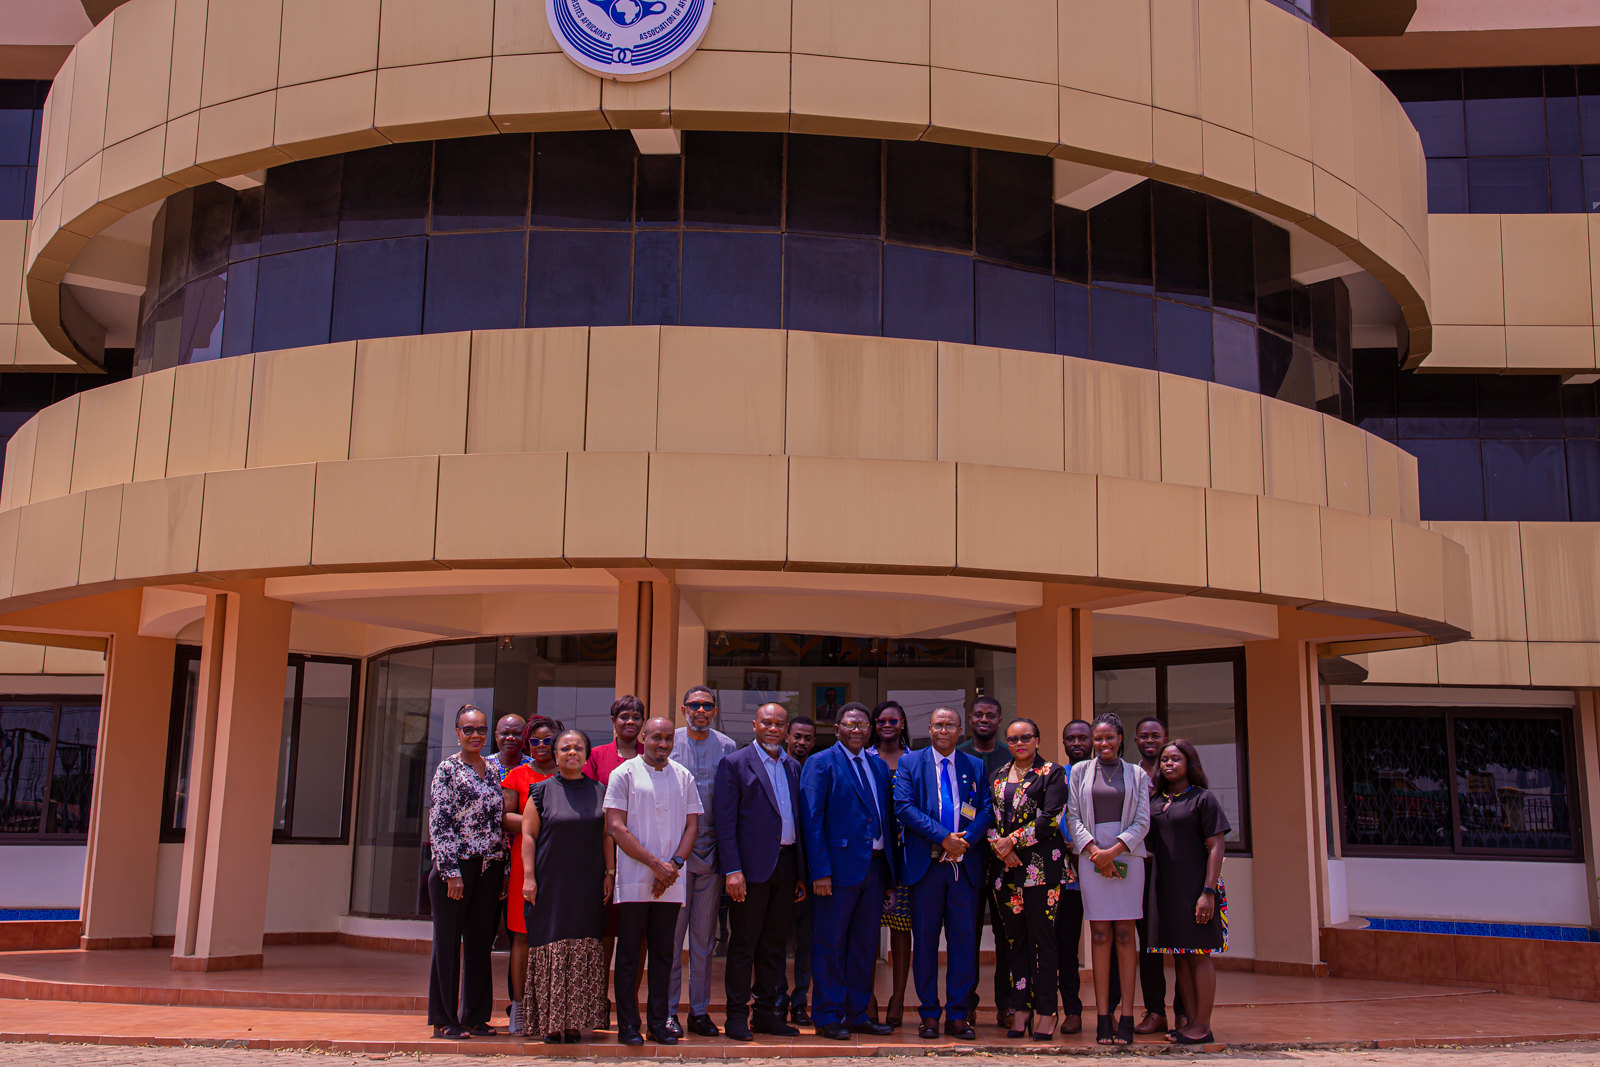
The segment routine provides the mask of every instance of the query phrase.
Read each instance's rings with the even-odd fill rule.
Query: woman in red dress
[[[545,716],[533,716],[524,730],[524,749],[532,759],[508,772],[502,782],[505,804],[504,824],[510,835],[511,844],[510,865],[514,885],[521,868],[521,819],[531,786],[550,777],[556,770],[553,759],[553,740],[560,731],[560,724]],[[512,940],[509,957],[509,977],[512,999],[510,1013],[512,1033],[522,1033],[521,1005],[527,982],[529,952],[524,911],[517,893],[508,895],[512,904],[506,908],[506,925]]]

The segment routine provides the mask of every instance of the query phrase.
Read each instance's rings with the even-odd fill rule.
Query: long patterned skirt
[[[524,1034],[539,1036],[575,1031],[592,1030],[603,1023],[607,1012],[605,985],[607,972],[599,938],[586,938],[560,941],[534,947],[530,951],[530,961],[523,1001]]]

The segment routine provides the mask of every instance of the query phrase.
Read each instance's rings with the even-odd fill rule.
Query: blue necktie
[[[941,807],[940,822],[947,832],[954,833],[956,828],[956,813],[953,784],[950,775],[950,763],[948,757],[943,757],[939,774]]]
[[[873,808],[876,819],[877,832],[874,837],[882,837],[882,816],[878,806],[877,798],[864,765],[864,761],[861,757],[857,756],[852,758],[859,781]]]

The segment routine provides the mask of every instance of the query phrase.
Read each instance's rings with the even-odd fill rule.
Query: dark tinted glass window
[[[1600,522],[1600,440],[1584,439],[1565,441],[1568,489],[1569,519],[1575,522]]]
[[[1208,203],[1214,302],[1220,308],[1252,317],[1256,310],[1255,261],[1252,216],[1241,208],[1213,201]]]
[[[336,250],[331,244],[319,247],[263,257],[260,262],[254,317],[254,350],[263,351],[328,343],[330,339],[333,286]]]
[[[1400,413],[1398,431],[1402,438],[1430,438],[1477,437],[1479,433],[1477,418],[1477,384],[1470,375],[1408,374],[1401,375],[1397,381],[1397,394]]]
[[[33,216],[32,205],[33,192],[36,181],[36,173],[33,167],[0,165],[0,219],[29,219]]]
[[[261,241],[263,255],[331,243],[335,238],[338,227],[342,157],[334,156],[297,162],[271,168],[267,173],[265,187],[265,208]]]
[[[1490,520],[1566,521],[1569,515],[1567,503],[1567,477],[1563,442],[1559,440],[1484,440],[1482,444],[1486,506],[1485,517]]]
[[[637,160],[636,218],[639,226],[676,225],[680,219],[681,178],[683,156],[679,155],[640,155]]]
[[[1466,135],[1468,155],[1477,156],[1545,155],[1547,151],[1542,72],[1537,68],[1468,69],[1464,74]]]
[[[794,235],[787,237],[787,259],[785,275],[785,326],[790,329],[873,335],[882,333],[881,246],[877,241]]]
[[[1050,275],[980,261],[974,267],[975,339],[978,344],[1037,351],[1047,351],[1054,347],[1055,317],[1053,299],[1055,282]]]
[[[970,259],[960,255],[890,244],[884,250],[884,331],[887,336],[972,343],[974,335],[973,310],[973,265]]]
[[[1055,238],[1054,242],[1055,274],[1061,279],[1085,284],[1089,281],[1088,216],[1085,212],[1057,205],[1054,210]]]
[[[1200,193],[1152,182],[1155,249],[1155,276],[1157,293],[1161,296],[1202,305],[1210,303],[1210,260],[1206,200]]]
[[[1467,160],[1463,158],[1429,158],[1427,162],[1428,198],[1429,210],[1434,213],[1467,213],[1469,209],[1469,192]]]
[[[876,140],[792,135],[788,140],[788,200],[786,226],[791,231],[878,236],[881,231],[880,215],[882,191],[881,166],[882,144]]]
[[[1089,358],[1092,353],[1092,344],[1089,290],[1086,286],[1064,282],[1057,282],[1055,288],[1055,353],[1080,358]]]
[[[1258,322],[1262,327],[1289,335],[1293,330],[1293,284],[1290,278],[1290,253],[1288,233],[1256,217],[1252,223]]]
[[[784,139],[781,134],[736,134],[698,131],[685,134],[684,171],[684,220],[687,225],[705,225],[735,228],[778,228],[782,218],[783,163]]]
[[[1475,158],[1467,160],[1470,208],[1475,213],[1547,213],[1550,209],[1548,161],[1542,157],[1523,158]]]
[[[336,341],[417,334],[421,332],[427,240],[418,236],[385,240],[355,242],[339,245],[336,268],[331,340]]]
[[[1153,282],[1153,245],[1150,183],[1143,183],[1101,204],[1089,212],[1092,279],[1096,283],[1148,292]]]
[[[1213,319],[1213,355],[1214,377],[1218,383],[1254,392],[1259,391],[1261,385],[1255,327],[1225,315],[1215,315]]]
[[[1442,716],[1341,714],[1337,719],[1337,762],[1345,845],[1354,846],[1445,850],[1452,845],[1450,803],[1452,780],[1447,756],[1446,725]]]
[[[436,143],[432,197],[432,227],[437,231],[505,229],[525,225],[528,207],[531,141],[527,135],[492,135],[483,137],[444,140]]]
[[[534,226],[627,227],[633,210],[633,161],[637,154],[631,134],[624,131],[540,134],[534,145],[532,222]]]
[[[522,325],[523,285],[527,235],[521,232],[435,236],[429,239],[423,331],[431,333],[473,329],[513,328]]]
[[[1514,717],[1493,717],[1462,712],[1452,716],[1457,798],[1461,824],[1460,847],[1464,849],[1496,849],[1569,853],[1575,850],[1573,815],[1575,801],[1569,783],[1570,747],[1564,719],[1554,715],[1518,715]]]
[[[257,283],[260,260],[252,259],[230,265],[228,277],[223,338],[223,356],[233,356],[253,351],[254,314]]]
[[[1477,391],[1481,436],[1488,438],[1513,438],[1556,437],[1562,435],[1561,382],[1560,377],[1540,375],[1503,375],[1486,379]]]
[[[525,325],[531,327],[579,325],[626,325],[629,321],[629,291],[626,284],[617,284],[629,276],[631,237],[626,233],[534,231],[529,234],[527,306]]]
[[[258,187],[240,192],[235,197],[229,260],[236,261],[256,258],[262,253],[260,247],[265,196],[264,188]]]
[[[1419,478],[1421,514],[1431,519],[1473,521],[1485,518],[1483,472],[1480,442],[1475,439],[1454,440],[1401,439],[1400,446],[1417,457],[1420,472],[1428,472]]]
[[[0,704],[0,796],[0,841],[14,844],[39,836],[82,839],[87,834],[98,751],[99,701],[95,698],[36,698],[16,698]]]
[[[1156,306],[1156,337],[1157,366],[1159,370],[1199,379],[1212,378],[1212,351],[1211,316],[1205,311],[1159,300]]]
[[[1149,296],[1097,288],[1092,295],[1092,328],[1094,355],[1097,360],[1150,369],[1156,367],[1154,328],[1154,302]]]
[[[189,261],[191,247],[190,236],[193,214],[194,190],[185,190],[169,198],[162,209],[163,217],[160,221],[161,264],[158,276],[157,300],[164,300],[190,278]]]
[[[1583,213],[1589,209],[1585,194],[1583,160],[1574,157],[1553,157],[1549,159],[1550,177],[1550,195],[1551,211],[1558,213]]]
[[[890,141],[887,145],[886,235],[890,240],[962,250],[972,249],[972,154],[970,149],[927,142]]]
[[[227,284],[226,272],[219,272],[191,282],[183,291],[183,314],[178,355],[179,363],[203,362],[221,357],[223,353],[223,318]]]
[[[195,188],[190,233],[190,259],[189,272],[192,277],[208,274],[227,264],[229,254],[235,195],[231,189],[213,182]]]
[[[679,266],[681,235],[676,231],[661,233],[641,232],[636,235],[633,281],[633,323],[647,325],[670,325],[678,323],[679,303]]]
[[[1054,223],[1052,198],[1053,164],[1049,158],[981,150],[975,152],[977,254],[1024,266],[1048,270],[1052,263],[1052,231]]]
[[[389,146],[351,153],[346,156],[342,179],[339,238],[344,241],[415,235],[425,232],[430,188],[433,150],[431,141]]]
[[[683,238],[683,259],[680,321],[685,325],[764,328],[773,329],[781,327],[782,261],[783,238],[776,234],[749,234],[686,232]]]

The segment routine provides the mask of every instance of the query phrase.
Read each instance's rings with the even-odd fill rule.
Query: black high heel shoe
[[[1113,1025],[1111,1016],[1107,1014],[1098,1014],[1097,1019],[1097,1029],[1096,1040],[1099,1045],[1114,1045],[1113,1034]]]
[[[1124,1014],[1119,1021],[1115,1040],[1111,1043],[1118,1045],[1129,1046],[1134,1042],[1134,1024],[1132,1016],[1128,1014]]]
[[[1057,1020],[1056,1016],[1046,1016],[1052,1019],[1051,1030],[1047,1033],[1033,1028],[1036,1022],[1036,1018],[1030,1018],[1029,1023],[1029,1027],[1032,1031],[1032,1038],[1037,1041],[1046,1042],[1052,1041],[1055,1036],[1057,1025]]]
[[[1021,1015],[1020,1011],[1014,1014],[1012,1023],[1006,1034],[1008,1039],[1021,1039],[1027,1037],[1034,1021],[1034,1013],[1030,1011],[1027,1015],[1026,1024],[1020,1026],[1016,1024]]]

